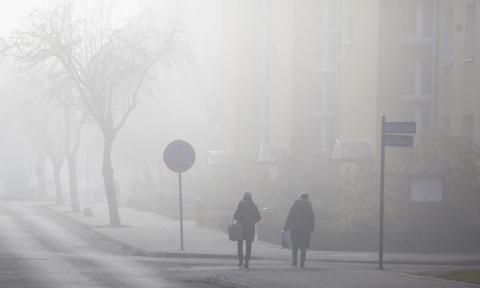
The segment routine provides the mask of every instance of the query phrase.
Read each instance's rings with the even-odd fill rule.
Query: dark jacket
[[[293,245],[304,247],[309,247],[311,234],[314,231],[315,221],[314,215],[311,203],[309,200],[298,199],[294,201],[291,207],[284,227],[284,231],[290,231]]]
[[[238,205],[235,212],[233,217],[242,225],[243,240],[252,241],[254,240],[255,230],[255,223],[261,220],[261,216],[257,207],[255,203],[251,200],[241,200]]]

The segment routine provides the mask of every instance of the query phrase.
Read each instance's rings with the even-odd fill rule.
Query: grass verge
[[[469,270],[447,271],[434,273],[429,276],[433,277],[447,280],[461,282],[480,285],[480,270],[478,269],[467,269]]]

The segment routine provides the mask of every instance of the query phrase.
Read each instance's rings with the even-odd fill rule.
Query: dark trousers
[[[296,264],[298,260],[298,252],[299,248],[301,252],[300,259],[300,263],[303,265],[305,261],[306,257],[306,253],[307,249],[306,247],[296,245],[292,245],[292,259],[294,264]]]
[[[239,240],[241,241],[237,241],[237,250],[239,263],[243,263],[243,240]],[[252,241],[246,240],[245,239],[246,245],[246,249],[245,262],[248,263],[251,257],[251,253]]]

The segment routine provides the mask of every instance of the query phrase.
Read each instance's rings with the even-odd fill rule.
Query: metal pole
[[[383,262],[384,230],[384,181],[385,159],[385,142],[384,144],[385,139],[384,132],[383,133],[386,120],[385,116],[382,116],[381,135],[381,147],[380,180],[380,199],[379,232],[379,257],[378,261],[380,270],[383,270]]]
[[[183,214],[182,195],[182,181],[181,172],[178,173],[179,177],[179,203],[180,229],[180,239],[181,251],[185,250],[184,249],[183,230]]]

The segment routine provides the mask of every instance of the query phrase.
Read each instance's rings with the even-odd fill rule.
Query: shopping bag
[[[233,241],[237,241],[242,240],[243,236],[242,232],[242,228],[241,224],[236,222],[232,222],[232,223],[228,228],[228,235],[230,240]]]
[[[290,231],[282,231],[281,236],[281,245],[283,249],[290,249],[292,245],[291,239],[291,235]]]

